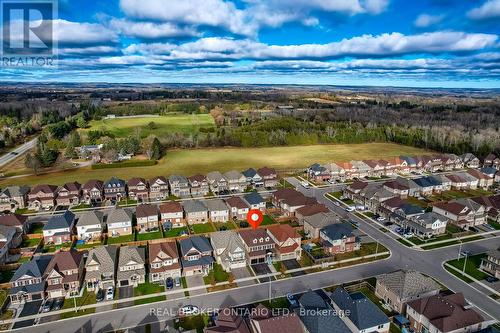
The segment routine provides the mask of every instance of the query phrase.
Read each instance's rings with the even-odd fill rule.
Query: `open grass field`
[[[84,134],[90,130],[100,130],[108,133],[115,138],[123,138],[135,134],[138,128],[140,131],[140,136],[144,138],[152,134],[162,138],[165,134],[176,133],[180,133],[189,134],[198,132],[201,127],[206,128],[215,127],[213,118],[208,114],[171,114],[163,116],[156,116],[134,117],[125,118],[105,119],[89,122],[90,127],[79,131]],[[155,124],[154,128],[150,128],[149,124],[153,122]]]
[[[240,171],[250,167],[258,168],[264,166],[274,167],[280,169],[287,169],[304,168],[316,162],[341,161],[356,159],[380,159],[402,155],[424,155],[432,152],[412,147],[388,143],[369,143],[361,144],[321,145],[254,148],[216,148],[173,150],[167,152],[166,156],[154,166],[126,168],[92,170],[88,167],[73,170],[56,172],[42,175],[11,178],[0,180],[0,187],[25,184],[30,185],[44,183],[59,185],[71,181],[83,182],[95,178],[104,180],[114,176],[126,179],[139,176],[149,178],[159,175],[168,176],[172,174],[178,174],[189,176],[198,173],[204,174],[216,170],[223,172],[234,169]]]

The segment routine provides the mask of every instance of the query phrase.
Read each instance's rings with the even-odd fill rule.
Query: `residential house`
[[[224,173],[224,177],[227,181],[227,184],[229,192],[234,193],[240,193],[245,191],[248,185],[246,181],[246,177],[240,172],[233,170],[228,172]]]
[[[401,177],[397,176],[396,181],[407,188],[408,188],[408,196],[416,197],[420,195],[420,186],[417,184],[411,179]]]
[[[104,185],[102,181],[94,179],[87,181],[82,187],[82,200],[86,203],[88,204],[99,203],[104,199],[103,193],[104,189]]]
[[[493,186],[494,180],[494,178],[490,177],[479,171],[474,169],[472,169],[467,171],[468,174],[473,177],[477,179],[478,183],[477,182],[477,186],[483,189],[487,189]]]
[[[9,258],[10,250],[17,247],[21,244],[22,240],[22,234],[18,232],[16,228],[11,226],[0,225],[0,266],[7,262],[9,262]]]
[[[168,202],[163,204],[159,206],[161,220],[161,224],[162,224],[165,230],[168,230],[175,227],[180,227],[184,225],[184,212],[182,206],[180,202],[176,202],[172,201],[173,202]]]
[[[118,247],[113,245],[108,245],[106,246],[102,245],[93,248],[89,251],[85,265],[85,282],[88,291],[94,291],[96,292],[100,289],[106,290],[109,287],[115,287],[115,283]]]
[[[170,190],[171,195],[178,197],[189,197],[191,192],[188,179],[186,177],[179,175],[171,175],[168,179]]]
[[[226,230],[213,233],[210,234],[211,243],[217,263],[227,272],[231,272],[234,268],[242,268],[246,267],[247,259],[246,260],[245,247],[243,241],[235,231],[231,230]]]
[[[363,202],[364,200],[363,196],[359,193],[370,184],[369,183],[364,181],[359,181],[357,180],[350,184],[344,188],[343,193],[344,196],[354,201],[359,202]]]
[[[248,321],[251,331],[257,333],[274,333],[278,332],[295,333],[305,333],[299,318],[295,313],[279,313],[268,309],[261,304],[259,304],[251,314]]]
[[[359,178],[363,178],[370,177],[370,176],[372,172],[372,167],[368,165],[362,161],[355,160],[351,160],[349,163],[351,164],[356,171],[356,177]]]
[[[265,167],[263,167],[259,169],[258,168],[257,172],[262,178],[263,184],[264,182],[264,187],[269,188],[275,188],[278,184],[278,176],[276,170],[273,168]]]
[[[334,254],[338,254],[350,252],[360,249],[361,245],[360,239],[354,235],[353,228],[350,223],[346,222],[342,222],[328,225],[321,229],[319,233],[322,245],[325,253]]]
[[[45,284],[47,267],[52,258],[50,255],[38,255],[31,260],[22,264],[14,273],[10,281],[10,288],[8,291],[9,297],[12,304],[17,304],[39,300],[43,300],[45,292]]]
[[[406,228],[408,225],[410,219],[415,217],[424,213],[424,209],[420,206],[413,204],[405,203],[395,210],[391,216],[390,215],[390,220]]]
[[[441,288],[439,284],[435,282],[432,278],[426,276],[419,272],[411,270],[399,270],[394,272],[377,276],[376,282],[375,295],[380,298],[393,310],[404,315],[406,311],[406,303],[418,299],[436,295],[439,294]]]
[[[189,184],[191,192],[192,197],[200,197],[208,195],[210,191],[210,189],[207,178],[203,175],[200,174],[189,177],[188,178]]]
[[[186,276],[198,275],[199,274],[206,276],[213,267],[214,260],[212,256],[212,252],[213,250],[209,240],[205,237],[199,236],[194,236],[179,241],[182,257],[181,261],[183,269],[183,274]]]
[[[251,168],[250,168],[246,170],[241,173],[246,177],[246,182],[255,188],[258,188],[264,186],[263,178],[258,173],[255,169]]]
[[[337,287],[334,292],[330,295],[331,301],[334,308],[337,312],[342,311],[347,315],[341,317],[344,322],[350,330],[354,333],[374,332],[383,333],[389,332],[390,320],[378,306],[371,301],[361,292],[357,292],[350,294],[342,287]]]
[[[119,287],[126,286],[132,286],[136,287],[140,284],[145,283],[146,276],[145,263],[146,265],[145,253],[145,249],[137,246],[121,246],[119,252],[118,261],[117,276],[116,280]]]
[[[327,164],[327,167],[330,171],[331,175],[331,179],[334,179],[340,181],[345,181],[347,177],[346,174],[346,166],[352,166],[348,163],[331,163]]]
[[[446,227],[448,220],[447,218],[435,212],[425,212],[425,213],[417,215],[411,218],[407,221],[407,225],[411,232],[412,232],[419,237],[424,238],[428,238],[441,235],[446,232]]]
[[[268,233],[276,244],[274,248],[274,259],[280,261],[294,259],[298,260],[301,256],[302,252],[301,243],[301,237],[298,233],[294,228],[287,224],[275,224],[277,225],[272,225],[267,228]]]
[[[396,180],[392,180],[394,181],[389,181],[384,183],[384,188],[388,191],[398,196],[403,199],[407,199],[409,192],[409,187],[404,184],[401,183]]]
[[[28,216],[17,214],[13,213],[15,214],[8,214],[0,215],[0,225],[13,227],[17,229],[17,233],[18,232],[22,234],[26,234],[29,230],[28,220]]]
[[[53,244],[58,245],[64,243],[71,242],[75,224],[75,214],[70,211],[65,211],[65,214],[51,216],[46,224],[44,225],[43,230],[44,244]]]
[[[498,181],[498,177],[500,176],[500,171],[492,167],[484,167],[478,170],[480,171],[480,172],[493,179],[495,180],[493,181]]]
[[[68,206],[66,207],[72,206],[79,205],[82,193],[82,187],[80,183],[76,182],[71,182],[63,185],[58,188],[56,192],[56,202],[57,206]]]
[[[233,309],[227,308],[222,308],[218,313],[217,318],[215,321],[215,326],[208,327],[204,329],[203,333],[251,333],[245,320],[240,316],[235,313]]]
[[[206,208],[207,207],[208,211],[208,215],[211,221],[215,223],[220,222],[225,222],[229,221],[229,209],[225,202],[221,199],[212,199],[210,200],[206,200],[205,203]]]
[[[185,214],[185,219],[188,224],[192,224],[207,223],[208,221],[208,209],[202,201],[198,200],[191,200],[187,201],[184,201],[182,204]]]
[[[379,162],[386,162],[385,167],[385,175],[388,176],[393,176],[400,172],[401,169],[405,169],[407,166],[407,162],[402,160],[398,157],[394,157],[392,158],[387,158],[386,160],[382,160]]]
[[[106,224],[107,222],[108,237],[115,237],[127,235],[132,235],[132,213],[129,211],[122,208],[115,208],[108,214]]]
[[[23,209],[27,207],[28,195],[30,188],[26,186],[9,186],[5,188],[0,192],[0,211],[3,212],[9,211],[14,212],[18,209]]]
[[[340,222],[338,215],[332,212],[322,212],[309,216],[305,216],[302,221],[304,229],[304,232],[307,237],[311,239],[319,239],[320,235],[320,230],[327,226],[331,224],[338,223]]]
[[[128,191],[128,195],[131,200],[134,200],[141,203],[141,202],[145,202],[149,201],[149,193],[148,184],[144,178],[139,177],[135,177],[130,179],[127,183]]]
[[[500,221],[500,194],[492,196],[483,196],[472,198],[471,199],[480,205],[484,207],[487,214],[487,218],[491,219],[495,221]]]
[[[343,321],[340,315],[336,315],[334,310],[328,302],[316,291],[309,290],[300,296],[298,300],[299,308],[294,311],[300,318],[305,332],[310,333],[350,332],[350,330]]]
[[[409,156],[399,156],[400,160],[405,163],[405,165],[401,170],[402,173],[407,174],[414,172],[417,170],[417,166],[418,162],[416,158]]]
[[[386,175],[386,166],[387,168],[387,172],[392,175],[393,169],[386,161],[368,160],[363,160],[362,162],[367,165],[370,169],[370,177],[381,177],[385,175]]]
[[[330,170],[323,166],[318,163],[313,163],[307,170],[308,178],[316,182],[324,182],[328,181],[331,177],[331,175]]]
[[[435,295],[415,300],[407,303],[406,315],[410,322],[410,328],[418,333],[425,332],[434,332],[438,333],[451,332],[474,332],[479,330],[484,326],[484,318],[467,303],[462,293],[453,293],[446,295]]]
[[[136,212],[137,228],[139,232],[145,232],[154,231],[159,229],[159,224],[158,209],[156,205],[146,204],[141,204],[136,207]]]
[[[103,184],[104,198],[105,200],[109,200],[113,202],[118,202],[123,199],[127,197],[126,188],[126,184],[124,180],[116,178],[117,177],[113,177],[107,181]]]
[[[500,170],[500,158],[495,155],[496,154],[491,153],[490,154],[486,156],[483,163],[483,167],[492,167],[498,170]]]
[[[388,218],[399,208],[405,204],[405,203],[407,203],[398,197],[395,197],[388,199],[380,203],[379,207],[376,213],[383,217]]]
[[[269,262],[273,260],[276,243],[270,236],[265,229],[248,229],[239,231],[239,235],[243,241],[247,255],[248,264],[252,265],[255,264]]]
[[[429,177],[422,177],[411,180],[418,186],[419,190],[419,194],[422,196],[428,196],[432,195],[435,190],[440,191],[440,185],[441,184],[437,183],[436,179]],[[435,188],[438,187],[437,189]]]
[[[328,213],[329,209],[323,204],[318,203],[314,203],[302,207],[296,210],[295,215],[300,225],[304,224],[303,223],[304,218],[310,216],[320,213]]]
[[[474,155],[470,153],[466,153],[460,156],[460,158],[464,166],[468,168],[472,168],[474,169],[479,168],[480,164],[480,160]]]
[[[210,189],[211,192],[215,194],[223,194],[229,192],[228,183],[224,176],[220,172],[216,171],[207,174],[207,179]]]
[[[149,281],[154,282],[165,281],[168,277],[172,278],[181,277],[181,267],[179,255],[176,242],[174,241],[164,241],[159,243],[153,243],[149,244]]]
[[[475,226],[485,224],[487,221],[486,207],[471,199],[467,198],[460,198],[455,200],[453,200],[469,208],[474,214],[474,224]]]
[[[467,172],[460,172],[455,174],[466,181],[467,185],[466,188],[471,189],[477,189],[479,183],[479,179],[476,177]]]
[[[42,185],[38,185],[32,188],[28,194],[28,208],[34,210],[49,209],[55,206],[55,201],[57,186],[44,184]]]
[[[77,235],[80,240],[89,241],[93,241],[100,240],[103,231],[104,221],[104,216],[102,212],[98,211],[87,211],[80,216],[78,220],[76,228],[77,230]]]
[[[49,298],[70,297],[79,295],[84,276],[84,252],[74,250],[58,252],[53,256],[47,267],[46,272],[47,276],[46,280],[47,284],[46,291]]]
[[[157,176],[149,180],[149,196],[150,200],[155,201],[159,201],[167,199],[169,196],[169,187],[168,182],[166,178],[162,176]]]
[[[363,205],[369,210],[375,212],[379,210],[381,203],[385,201],[395,197],[394,193],[387,190],[382,186],[381,187],[377,186],[369,186],[363,190],[362,189],[362,194],[365,199]],[[380,184],[369,184],[372,185],[382,185]]]
[[[497,250],[492,250],[488,252],[486,257],[482,259],[480,267],[480,269],[492,275],[497,278],[500,278],[500,249],[495,249]]]
[[[445,175],[441,174],[435,174],[437,175],[428,176],[431,181],[431,183],[434,182],[437,184],[441,184],[441,187],[435,187],[433,188],[433,192],[437,193],[451,190],[452,181]]]
[[[226,200],[227,205],[229,208],[229,214],[231,219],[236,220],[245,220],[249,211],[249,205],[240,197],[239,197],[234,196],[227,199]]]
[[[317,203],[316,199],[304,196],[301,192],[296,191],[295,189],[286,188],[284,189],[279,189],[273,193],[273,204],[281,209],[286,216],[295,216],[295,211],[300,208],[309,204]]]
[[[248,204],[250,209],[258,209],[262,212],[265,212],[266,208],[266,202],[259,193],[255,192],[251,192],[243,196],[243,200]]]
[[[467,179],[465,179],[456,174],[448,174],[450,175],[445,175],[451,182],[451,188],[457,190],[464,190],[468,188],[468,183]]]

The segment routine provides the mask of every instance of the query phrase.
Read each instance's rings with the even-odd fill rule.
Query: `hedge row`
[[[136,161],[128,161],[116,163],[108,164],[93,164],[92,167],[93,170],[104,169],[118,168],[133,167],[138,167],[153,166],[157,164],[157,160],[140,160]]]

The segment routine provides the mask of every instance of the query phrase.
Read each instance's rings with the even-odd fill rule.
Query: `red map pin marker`
[[[264,219],[262,212],[258,209],[253,209],[249,211],[247,215],[247,219],[248,223],[252,226],[253,229],[257,229],[263,221],[263,217]]]

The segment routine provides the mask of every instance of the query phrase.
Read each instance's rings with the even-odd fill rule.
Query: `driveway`
[[[189,288],[201,286],[205,285],[203,278],[201,275],[194,275],[192,276],[186,276],[186,281],[188,289]],[[190,296],[205,294],[207,293],[206,288],[199,288],[201,289],[194,290],[190,290],[189,293]]]
[[[241,268],[236,268],[232,270],[232,272],[236,280],[244,278],[252,277],[253,276],[248,267],[243,267]],[[246,286],[251,285],[255,283],[255,280],[247,280],[249,281],[245,281],[239,282],[236,284],[239,286]]]
[[[118,287],[118,299],[123,299],[133,297],[134,293],[134,291],[133,286],[121,286],[123,287]],[[123,308],[135,305],[133,301],[129,302],[125,302],[116,304],[118,308]]]
[[[38,301],[34,301],[25,303],[20,313],[19,314],[18,319],[21,319],[23,317],[35,315],[39,312],[40,307],[42,304],[42,300],[36,300]],[[20,328],[32,326],[34,322],[34,318],[29,320],[19,320],[14,323],[13,328]]]
[[[301,268],[300,264],[294,259],[289,259],[291,260],[286,260],[282,261],[288,271],[289,270],[294,269]],[[300,276],[305,274],[305,272],[303,271],[298,271],[300,272],[295,272],[291,273],[291,276],[295,277],[296,276]],[[305,255],[307,254],[302,254]]]
[[[254,271],[255,275],[260,275],[271,274],[272,272],[267,263],[263,263],[259,264],[255,264],[251,266],[252,270]],[[262,283],[269,282],[270,277],[265,277],[257,279]],[[275,277],[271,277],[272,280],[275,280]]]

